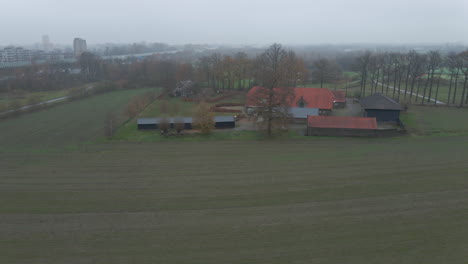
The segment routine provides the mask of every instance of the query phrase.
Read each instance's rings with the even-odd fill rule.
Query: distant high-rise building
[[[52,44],[50,42],[49,36],[47,35],[43,35],[42,37],[42,41],[43,49],[46,51],[50,51],[52,48]]]
[[[82,53],[87,51],[87,47],[86,40],[79,38],[75,38],[73,44],[75,56],[79,57]]]
[[[31,50],[25,49],[21,47],[7,46],[9,47],[6,47],[2,50],[0,50],[0,63],[4,63],[27,62],[32,60],[33,56],[33,52]]]

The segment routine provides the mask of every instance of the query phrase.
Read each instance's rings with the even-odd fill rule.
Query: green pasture
[[[59,91],[54,91],[34,92],[21,94],[13,96],[6,94],[0,94],[0,108],[5,110],[10,109],[14,106],[22,106],[36,103],[50,100],[62,97],[67,95],[68,90],[57,90]]]
[[[42,150],[73,147],[77,144],[103,138],[104,119],[107,113],[111,111],[116,111],[120,114],[124,106],[134,95],[153,90],[148,88],[142,89],[118,91],[95,96],[81,100],[64,104],[48,109],[0,121],[0,151],[14,151],[28,149]]]
[[[409,113],[403,113],[401,117],[403,122],[409,130],[409,132],[418,135],[440,135],[444,136],[453,135],[468,135],[468,122],[466,122],[468,115],[468,108],[461,108],[440,106],[436,107],[424,106],[410,106],[408,112]]]

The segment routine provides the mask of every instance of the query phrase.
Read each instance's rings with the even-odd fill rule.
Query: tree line
[[[363,96],[369,93],[374,93],[378,92],[383,93],[399,101],[410,103],[431,104],[436,104],[440,98],[440,93],[443,88],[447,94],[445,104],[460,106],[468,105],[468,50],[460,53],[451,53],[444,55],[438,51],[432,50],[427,53],[419,53],[412,50],[406,53],[374,53],[367,51],[356,59],[355,68],[359,73],[360,77],[360,90],[358,95]]]

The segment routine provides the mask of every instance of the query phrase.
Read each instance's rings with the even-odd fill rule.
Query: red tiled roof
[[[332,109],[333,105],[333,95],[328,89],[322,88],[301,88],[297,87],[292,89],[294,90],[295,98],[289,107],[299,107],[298,103],[303,100],[305,109],[306,108]],[[249,91],[247,95],[247,106],[257,106],[255,95],[261,89],[265,89],[262,87],[256,86]]]
[[[333,93],[334,101],[337,102],[341,102],[345,103],[346,102],[346,98],[345,93],[344,91],[332,90],[331,91],[332,95]]]
[[[308,116],[308,127],[329,128],[336,128],[359,129],[377,129],[377,123],[375,117],[359,117],[337,116]]]

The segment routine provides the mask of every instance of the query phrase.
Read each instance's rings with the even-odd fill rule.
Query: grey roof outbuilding
[[[233,116],[215,116],[214,119],[215,122],[234,122],[235,120]]]

